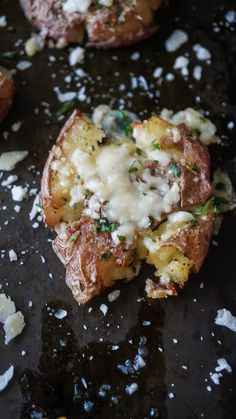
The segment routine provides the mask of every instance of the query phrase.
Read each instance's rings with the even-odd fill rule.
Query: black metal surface
[[[42,225],[34,230],[28,216],[33,199],[23,203],[20,214],[14,213],[10,192],[1,187],[0,238],[0,250],[15,248],[19,261],[10,264],[7,255],[0,260],[0,282],[4,291],[8,293],[25,316],[26,326],[21,335],[5,346],[2,330],[0,338],[0,369],[1,373],[11,364],[15,365],[14,378],[4,392],[0,393],[0,419],[56,418],[63,415],[69,419],[100,418],[130,418],[233,419],[235,415],[235,404],[236,335],[228,329],[214,325],[217,309],[224,307],[236,312],[235,218],[232,214],[226,215],[217,240],[219,246],[212,246],[200,274],[192,276],[188,284],[178,297],[156,302],[147,301],[144,297],[144,283],[150,268],[144,266],[138,279],[128,284],[118,284],[121,294],[115,302],[108,303],[106,292],[84,307],[77,306],[64,282],[64,269],[53,253],[47,239],[52,235]],[[98,103],[106,103],[119,107],[119,98],[125,97],[126,108],[138,113],[141,117],[164,107],[176,110],[189,106],[197,106],[209,111],[211,117],[224,137],[223,145],[211,147],[213,168],[219,165],[228,170],[235,184],[235,130],[227,130],[227,122],[236,118],[236,59],[236,38],[235,25],[226,26],[224,18],[226,11],[235,9],[235,1],[175,0],[159,17],[161,29],[153,38],[131,48],[112,51],[87,51],[84,69],[91,76],[82,80],[92,104],[82,102],[79,106],[82,111],[89,112]],[[15,75],[17,91],[12,111],[1,127],[1,151],[28,149],[30,153],[26,160],[18,165],[14,171],[19,177],[19,184],[26,182],[32,187],[39,186],[42,167],[63,122],[57,120],[56,112],[60,106],[52,87],[57,86],[66,91],[64,77],[72,70],[67,66],[68,51],[44,50],[32,59],[32,67]],[[212,65],[203,64],[203,77],[198,83],[190,77],[188,81],[176,73],[174,82],[163,82],[159,88],[152,77],[153,69],[159,65],[171,73],[175,55],[166,53],[163,42],[175,28],[184,29],[189,35],[191,41],[176,53],[190,52],[190,70],[198,63],[192,52],[193,43],[201,43],[212,52]],[[30,34],[30,26],[25,20],[16,1],[1,0],[0,15],[6,15],[10,29],[0,29],[0,65],[12,67],[22,58],[23,43]],[[118,86],[124,82],[130,91],[130,73],[144,76],[149,83],[149,91],[137,88],[130,99]],[[224,372],[219,387],[213,383],[208,374],[214,370],[219,357],[225,357],[234,371],[230,374]],[[69,314],[59,321],[52,315],[52,309],[65,308]],[[137,371],[133,368],[137,353],[141,353],[146,365]],[[18,51],[13,61],[2,58],[2,53],[11,50]],[[131,395],[127,394],[126,386],[137,382],[138,390]],[[12,133],[11,124],[22,120],[22,127],[18,133]],[[140,51],[142,60],[132,61],[129,54]],[[128,359],[129,374],[122,373],[119,365],[124,365]],[[99,308],[102,303],[109,305],[105,318]],[[86,412],[84,401],[92,401],[93,407],[90,412]],[[45,105],[41,102],[49,102],[51,115],[45,114]],[[49,63],[48,54],[56,56],[56,62]],[[213,32],[214,22],[220,27],[219,32]],[[6,130],[10,134],[6,141],[2,137]],[[40,254],[45,257],[46,263],[42,264]],[[112,350],[112,345],[120,345],[116,351]],[[173,400],[168,397],[170,391],[174,394]],[[82,378],[86,380],[87,390],[83,384]],[[14,45],[21,38],[22,44]],[[209,384],[213,391],[206,391]],[[30,299],[33,307],[27,306]],[[23,349],[27,355],[20,355]],[[77,400],[73,400],[76,390]],[[34,164],[35,169],[28,170]]]

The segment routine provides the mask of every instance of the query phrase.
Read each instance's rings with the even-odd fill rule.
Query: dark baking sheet
[[[100,418],[144,419],[153,417],[191,419],[199,418],[230,419],[235,417],[235,402],[236,334],[214,323],[217,310],[223,307],[236,312],[235,216],[227,215],[217,238],[218,246],[212,246],[200,274],[194,275],[177,298],[154,302],[144,299],[144,281],[149,274],[149,268],[144,266],[138,279],[128,284],[119,284],[115,289],[121,289],[121,295],[114,303],[108,303],[106,292],[84,307],[77,306],[64,282],[64,270],[47,241],[53,235],[42,226],[34,230],[28,214],[32,206],[32,198],[23,203],[20,214],[14,213],[10,192],[1,187],[0,238],[0,250],[16,249],[19,261],[10,264],[7,256],[0,258],[0,282],[4,291],[10,295],[25,316],[26,326],[22,334],[5,347],[2,329],[0,339],[0,369],[1,373],[11,364],[15,365],[14,378],[4,392],[0,393],[0,419],[57,418],[64,415],[67,419]],[[209,112],[224,138],[223,145],[211,147],[213,168],[219,165],[227,170],[235,185],[235,130],[227,130],[227,123],[236,118],[236,42],[235,23],[227,25],[224,17],[227,10],[235,10],[235,1],[176,0],[171,2],[170,8],[159,15],[161,30],[150,39],[138,45],[126,49],[87,52],[83,67],[90,77],[82,80],[91,103],[80,102],[79,108],[88,113],[96,104],[107,103],[117,108],[121,103],[120,99],[124,98],[126,107],[143,117],[164,107],[176,110],[189,106],[197,106]],[[32,68],[15,74],[17,92],[11,113],[1,126],[1,151],[27,149],[31,153],[14,171],[19,177],[19,184],[27,183],[32,187],[39,187],[42,167],[64,121],[58,121],[56,111],[61,107],[52,86],[58,85],[66,92],[64,76],[70,73],[68,63],[68,51],[44,50],[32,59]],[[1,0],[0,15],[7,15],[8,29],[0,29],[0,64],[13,68],[20,59],[29,59],[20,54],[31,30],[19,8],[17,1]],[[203,77],[198,83],[190,76],[188,82],[175,71],[175,80],[157,85],[152,77],[153,69],[160,64],[166,72],[173,72],[174,56],[190,52],[190,74],[197,63],[191,48],[194,43],[201,43],[212,52],[212,65],[203,64]],[[163,43],[176,27],[189,33],[190,41],[173,55],[166,53]],[[231,374],[224,372],[219,386],[213,384],[209,376],[220,357],[225,357],[234,370]],[[120,91],[120,83],[130,86],[130,74],[145,76],[150,88]],[[59,320],[52,315],[52,309],[64,308],[69,312],[66,318]],[[2,58],[2,52],[16,49],[17,55],[13,61]],[[142,355],[146,365],[135,372],[134,366],[138,354]],[[131,395],[127,394],[126,386],[137,382],[138,390]],[[19,132],[13,133],[10,126],[17,121],[23,121]],[[134,62],[130,58],[131,52],[140,51],[142,59]],[[107,304],[109,308],[105,318],[99,308],[101,304]],[[123,374],[119,365],[129,366],[128,374]],[[55,56],[57,61],[49,64],[48,54]],[[75,384],[78,391],[77,400],[73,400]],[[8,131],[8,140],[2,140],[2,133]],[[87,413],[89,406],[88,401],[93,403],[93,408]],[[126,91],[132,91],[133,97],[127,97]],[[46,264],[42,263],[40,254],[46,258]],[[171,400],[167,394],[171,392],[175,395]],[[112,345],[120,346],[115,352]],[[213,391],[206,391],[209,384]],[[20,355],[23,349],[27,355]],[[50,104],[48,113],[46,103]],[[217,26],[219,31],[212,30]]]

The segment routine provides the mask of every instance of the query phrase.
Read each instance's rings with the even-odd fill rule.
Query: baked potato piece
[[[66,268],[66,281],[78,303],[83,304],[119,279],[131,279],[138,273],[140,260],[145,260],[156,268],[157,284],[148,279],[146,289],[149,297],[156,298],[177,294],[176,286],[183,287],[191,272],[199,271],[209,246],[216,209],[209,173],[210,158],[206,147],[200,143],[196,135],[184,125],[174,126],[154,115],[149,120],[131,124],[128,130],[125,125],[123,135],[119,130],[107,139],[103,130],[86,119],[77,110],[72,115],[62,130],[50,153],[43,172],[41,194],[45,223],[59,233],[52,246]]]
[[[13,97],[15,90],[14,82],[13,81],[10,74],[5,68],[1,67],[0,68],[0,122],[6,116],[12,104]]]
[[[154,22],[154,16],[156,11],[162,4],[164,0],[126,0],[122,1],[114,0],[107,1],[101,0],[96,1],[90,0],[83,1],[66,0],[63,2],[60,0],[21,0],[21,5],[24,12],[29,21],[41,31],[43,37],[48,37],[57,40],[63,39],[68,43],[70,42],[81,43],[86,35],[88,46],[103,48],[112,47],[116,47],[133,43],[149,36],[157,30],[157,26]]]
[[[190,213],[180,212],[172,213],[169,220],[161,224],[159,228],[152,233],[152,239],[146,237],[146,245],[149,250],[146,261],[157,268],[156,274],[159,278],[158,284],[148,278],[146,285],[146,291],[149,297],[154,298],[161,298],[172,295],[177,295],[176,285],[182,288],[187,280],[190,273],[199,271],[208,251],[214,223],[215,219],[215,214],[211,212],[197,218]]]
[[[89,217],[82,216],[79,222],[72,224],[55,239],[53,243],[53,249],[66,267],[66,282],[72,292],[74,297],[79,304],[83,304],[90,300],[95,295],[100,294],[102,290],[113,285],[116,280],[124,279],[129,280],[133,278],[138,274],[139,268],[134,259],[134,255],[135,245],[122,242],[118,245],[115,245],[109,232],[104,232],[96,233],[97,223]]]
[[[68,203],[70,198],[69,192],[76,184],[79,179],[76,175],[75,168],[71,162],[71,155],[77,146],[89,152],[98,147],[98,143],[102,141],[103,133],[100,129],[90,124],[86,121],[78,110],[75,110],[61,131],[55,145],[50,152],[49,157],[44,168],[41,185],[41,195],[44,212],[44,218],[46,223],[49,227],[54,228],[59,223],[63,221],[68,222],[72,220],[78,220],[81,214],[81,205],[74,205],[70,206]]]

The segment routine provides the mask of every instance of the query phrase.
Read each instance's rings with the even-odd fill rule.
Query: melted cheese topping
[[[180,111],[175,114],[173,112],[166,109],[163,109],[161,113],[161,118],[172,123],[172,124],[177,125],[183,123],[191,129],[196,130],[199,135],[199,138],[203,144],[208,145],[212,143],[219,143],[220,141],[219,137],[216,134],[217,128],[209,119],[202,115],[202,113],[191,108],[187,108],[184,110]]]
[[[115,241],[119,240],[117,236],[124,236],[131,239],[137,229],[148,228],[150,225],[150,217],[160,222],[163,213],[171,212],[173,206],[179,202],[180,196],[179,186],[176,180],[169,186],[166,176],[151,173],[148,164],[152,160],[158,159],[160,167],[167,166],[170,162],[170,158],[166,152],[158,150],[148,153],[149,160],[144,156],[136,156],[129,142],[121,145],[111,144],[102,146],[92,153],[81,150],[77,148],[72,155],[71,161],[76,169],[79,180],[70,192],[71,196],[70,205],[83,201],[88,193],[92,193],[84,213],[95,219],[104,217],[110,221],[118,223],[118,228],[112,235]]]

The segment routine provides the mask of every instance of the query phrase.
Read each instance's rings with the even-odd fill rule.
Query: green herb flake
[[[72,234],[70,238],[70,241],[75,242],[77,240],[78,236],[78,234]]]
[[[3,53],[2,54],[3,57],[8,59],[12,59],[16,56],[16,52],[14,51],[7,51]]]
[[[112,256],[112,252],[106,252],[102,254],[101,255],[101,259],[103,260],[107,260]]]
[[[127,136],[131,136],[133,130],[131,124],[132,121],[131,120],[128,114],[123,110],[119,110],[118,113],[121,124],[121,127],[124,132]]]
[[[198,167],[196,163],[193,163],[191,166],[191,170],[196,173],[198,173]]]
[[[147,192],[143,192],[143,195],[146,196],[147,196]]]
[[[142,150],[140,148],[136,148],[136,153],[141,156],[142,154]]]
[[[126,241],[124,240],[126,239],[125,236],[119,235],[117,236],[120,242]]]
[[[93,152],[94,150],[95,152],[95,146],[93,145],[91,147]]]
[[[70,100],[72,101],[65,102],[61,108],[57,111],[57,116],[60,116],[65,114],[66,113],[72,108],[76,105],[76,100]]]
[[[154,150],[158,150],[156,149],[160,150],[161,148],[160,144],[156,142],[156,139],[151,142],[152,148]]]
[[[116,225],[113,223],[110,224],[108,229],[110,233],[114,232],[116,229]]]
[[[194,220],[190,220],[189,223],[190,228],[194,228],[194,227],[198,226],[198,222],[196,218]]]
[[[100,230],[100,227],[96,225],[93,225],[92,229],[94,234],[96,235],[99,234]]]
[[[83,194],[85,194],[85,198],[89,198],[87,197],[89,196],[91,192],[87,189],[85,189],[85,193]]]
[[[35,206],[40,209],[43,209],[43,207],[41,203],[36,203]]]
[[[172,172],[175,177],[180,177],[181,171],[178,165],[177,164],[173,164],[171,168]]]
[[[135,165],[136,161],[134,161],[130,167],[129,169],[129,173],[137,172],[138,170],[137,166],[136,168]]]

